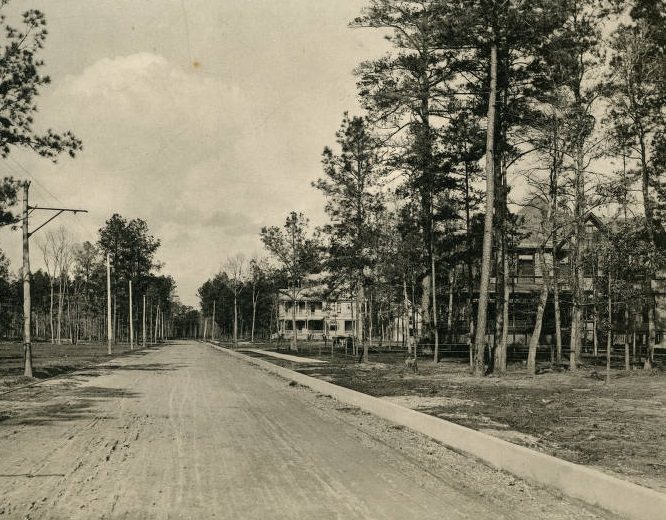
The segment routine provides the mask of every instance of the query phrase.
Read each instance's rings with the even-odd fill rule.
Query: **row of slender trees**
[[[364,116],[344,116],[334,147],[323,150],[323,175],[312,184],[325,195],[329,223],[311,234],[304,216],[292,212],[283,226],[262,228],[261,238],[294,299],[307,273],[323,271],[329,292],[355,300],[361,342],[371,326],[419,307],[424,335],[432,344],[437,361],[443,332],[448,334],[461,317],[469,334],[472,370],[479,375],[491,370],[501,374],[506,367],[516,243],[527,235],[535,243],[536,259],[543,273],[534,304],[528,368],[533,371],[545,311],[552,308],[559,362],[568,338],[569,366],[573,371],[580,362],[586,316],[592,307],[601,324],[599,302],[610,302],[605,325],[609,339],[619,314],[626,330],[636,329],[646,315],[647,368],[653,364],[656,331],[654,286],[664,264],[662,210],[665,192],[661,176],[666,165],[665,93],[666,9],[662,0],[559,0],[371,0],[351,27],[383,32],[390,45],[385,56],[361,63],[355,71]],[[586,247],[589,212],[603,216],[603,245]],[[596,258],[595,290],[586,285],[585,273],[591,257]],[[520,205],[534,208],[528,230],[517,215]],[[560,257],[566,253],[571,268],[560,271]]]
[[[198,290],[201,308],[200,316],[192,316],[196,323],[192,322],[193,336],[211,339],[226,339],[237,343],[240,339],[252,341],[268,339],[276,330],[277,318],[277,299],[280,288],[285,287],[286,282],[282,272],[270,265],[264,258],[246,258],[242,253],[226,258],[220,272],[205,282]]]
[[[141,219],[128,220],[115,213],[99,231],[98,242],[77,244],[64,226],[45,233],[36,242],[46,268],[31,274],[32,320],[32,338],[57,344],[107,340],[107,256],[111,267],[112,332],[114,340],[137,344],[141,343],[144,333],[144,312],[146,340],[152,342],[169,337],[173,333],[174,319],[187,311],[177,301],[175,294],[175,282],[170,276],[158,274],[161,266],[154,258],[160,242],[150,234],[146,222]],[[6,257],[2,253],[0,266],[0,337],[11,339],[20,338],[22,333],[22,279],[12,274]]]

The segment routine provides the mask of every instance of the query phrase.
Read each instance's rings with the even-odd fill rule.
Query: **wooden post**
[[[110,256],[107,252],[106,259],[107,281],[107,340],[108,354],[111,355],[112,353],[113,331],[111,315],[111,287],[110,264]]]
[[[216,313],[215,311],[216,307],[216,303],[214,299],[213,304],[213,311],[211,329],[211,340],[214,341],[215,339],[215,325]]]
[[[132,287],[132,281],[130,280],[128,281],[129,287],[129,334],[130,350],[134,350],[134,338],[133,315],[133,310]]]
[[[159,317],[160,311],[160,307],[159,302],[156,309],[155,320],[155,326],[153,338],[154,339],[154,343],[157,343],[158,339],[159,322],[160,316]]]
[[[153,314],[153,305],[152,298],[149,305],[150,326],[149,332],[149,336],[151,335],[153,330],[154,330],[153,323],[154,325],[153,319],[154,321]],[[154,335],[153,338],[152,344],[154,344]]]
[[[29,246],[28,207],[28,197],[30,182],[26,180],[23,184],[23,217],[22,221],[23,241],[23,267],[22,271],[24,300],[23,305],[24,336],[23,340],[24,346],[24,376],[32,378],[33,376],[31,345],[31,308]]]
[[[117,315],[117,297],[114,293],[113,300],[113,333],[112,335],[114,343],[117,343],[118,339]]]
[[[143,304],[142,335],[142,347],[145,348],[146,346],[146,297],[144,293],[143,298]]]

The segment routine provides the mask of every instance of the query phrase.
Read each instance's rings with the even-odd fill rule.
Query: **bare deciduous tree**
[[[248,274],[246,268],[246,259],[244,255],[240,254],[228,257],[224,264],[224,269],[228,276],[229,282],[229,286],[233,294],[234,304],[234,312],[233,333],[234,345],[238,346],[238,299],[244,288]]]

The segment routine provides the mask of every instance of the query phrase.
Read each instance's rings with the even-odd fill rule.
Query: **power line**
[[[18,168],[32,179],[38,186],[41,190],[47,194],[54,200],[63,205],[66,205],[61,199],[54,194],[42,183],[26,168],[16,159],[12,156],[9,156],[9,158]],[[74,218],[74,220],[77,224],[91,240],[93,242],[97,241],[95,237],[92,232],[83,225],[78,218]],[[10,172],[15,174],[18,173],[10,169]],[[75,214],[75,217],[79,216]],[[8,163],[4,163],[5,165]]]

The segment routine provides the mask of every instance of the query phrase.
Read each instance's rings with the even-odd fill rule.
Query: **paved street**
[[[273,519],[280,518],[495,519],[558,519],[605,518],[577,504],[532,487],[374,417],[349,410],[336,403],[198,343],[179,343],[109,362],[109,366],[47,383],[43,396],[4,395],[0,407],[22,406],[20,415],[0,423],[0,518],[186,518]]]

